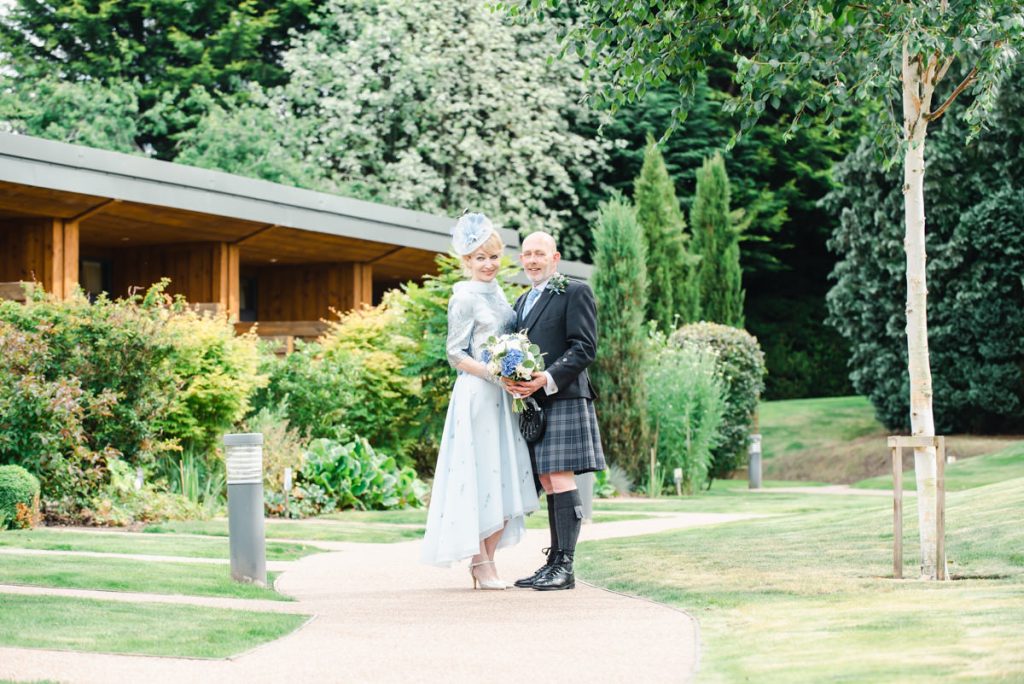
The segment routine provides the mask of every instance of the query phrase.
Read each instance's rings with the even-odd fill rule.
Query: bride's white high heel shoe
[[[495,561],[482,561],[475,563],[471,563],[469,567],[469,571],[473,579],[474,589],[495,590],[502,590],[506,589],[508,585],[503,581],[499,579],[482,579],[478,578],[475,572],[475,568],[488,564],[493,565]]]

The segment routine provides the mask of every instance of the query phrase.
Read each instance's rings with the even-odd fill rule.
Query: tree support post
[[[889,436],[888,441],[892,462],[893,480],[893,516],[894,522],[893,545],[893,575],[895,579],[903,579],[903,555],[902,532],[903,523],[902,506],[903,501],[902,480],[902,448],[936,448],[936,511],[937,531],[936,542],[937,580],[947,580],[945,567],[946,563],[944,538],[945,498],[944,468],[946,458],[945,441],[943,436]]]

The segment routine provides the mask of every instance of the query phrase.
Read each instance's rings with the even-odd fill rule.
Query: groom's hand
[[[547,376],[542,372],[533,372],[531,380],[525,381],[520,381],[512,385],[513,391],[523,396],[530,396],[542,388],[547,384]]]

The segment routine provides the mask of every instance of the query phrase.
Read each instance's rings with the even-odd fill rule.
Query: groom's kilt
[[[571,471],[577,474],[602,470],[606,468],[597,419],[592,400],[584,398],[571,398],[550,401],[545,407],[546,428],[542,439],[533,446],[534,468],[537,474]]]

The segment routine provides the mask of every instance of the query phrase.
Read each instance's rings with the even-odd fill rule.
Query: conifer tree
[[[641,476],[647,458],[643,410],[646,400],[646,388],[641,370],[644,364],[646,330],[643,324],[647,295],[647,276],[644,239],[632,206],[620,196],[615,196],[601,206],[594,236],[594,274],[591,282],[597,303],[601,335],[592,376],[601,396],[601,407],[598,413],[603,444],[609,461],[618,465],[635,477]]]
[[[698,301],[693,287],[692,260],[686,249],[685,218],[680,210],[672,179],[669,175],[661,152],[652,135],[648,136],[641,173],[634,181],[634,198],[637,220],[643,232],[647,253],[648,299],[646,309],[646,319],[653,320],[661,331],[669,333],[682,323],[695,321],[698,317],[697,305]]]
[[[744,324],[743,308],[744,298],[741,282],[740,252],[738,243],[739,231],[733,224],[730,212],[729,182],[723,157],[718,153],[705,160],[697,175],[696,195],[691,213],[691,223],[693,234],[693,251],[700,258],[696,279],[700,302],[700,313],[703,320],[742,328]]]

